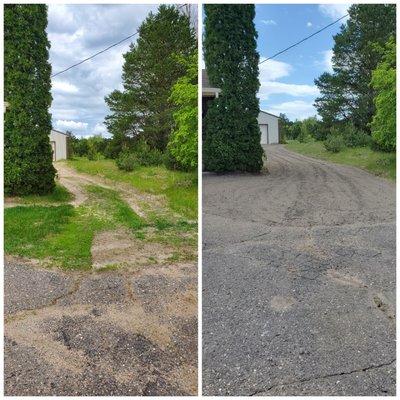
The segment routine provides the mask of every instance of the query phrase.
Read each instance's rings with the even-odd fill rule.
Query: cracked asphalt
[[[254,175],[248,174],[204,175],[203,183],[203,395],[395,395],[395,184],[361,170],[309,158],[289,151],[280,145],[266,146],[268,174]]]
[[[112,272],[68,273],[56,269],[50,270],[23,263],[19,260],[8,258],[5,263],[5,365],[5,396],[41,395],[75,396],[92,395],[154,395],[193,395],[197,393],[197,267],[193,264],[157,265],[134,269],[127,268]]]

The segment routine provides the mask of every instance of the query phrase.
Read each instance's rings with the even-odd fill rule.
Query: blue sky
[[[339,31],[342,21],[276,58],[260,65],[260,108],[275,114],[284,113],[291,119],[302,119],[316,114],[313,104],[314,100],[319,94],[313,80],[326,71],[331,71],[331,61],[333,42],[333,35]],[[322,5],[314,4],[257,4],[255,22],[258,33],[258,49],[261,60],[283,49],[309,35],[345,14],[349,5],[343,4]]]

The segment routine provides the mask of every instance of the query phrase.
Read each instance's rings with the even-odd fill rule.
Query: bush
[[[295,121],[290,127],[288,130],[288,138],[296,140],[300,136],[301,132],[301,127],[302,123],[299,121]]]
[[[372,141],[371,137],[369,135],[362,131],[358,129],[352,124],[346,124],[343,128],[342,134],[344,138],[345,144],[348,147],[363,147],[370,146]]]
[[[136,169],[140,165],[136,154],[131,152],[123,152],[122,151],[116,160],[116,164],[119,169],[125,171],[130,172]]]
[[[340,135],[336,134],[332,134],[328,136],[328,137],[324,142],[324,146],[326,150],[333,153],[337,153],[341,151],[345,147],[345,143],[343,137]]]
[[[164,159],[163,153],[159,150],[150,147],[145,141],[141,140],[135,146],[132,152],[135,153],[137,159],[139,164],[143,166],[151,166],[160,165],[163,163]]]

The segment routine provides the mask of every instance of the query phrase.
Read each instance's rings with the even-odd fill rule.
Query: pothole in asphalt
[[[395,312],[393,307],[389,301],[384,296],[380,294],[381,295],[374,295],[373,300],[376,307],[385,314],[387,318],[394,321],[395,319]]]

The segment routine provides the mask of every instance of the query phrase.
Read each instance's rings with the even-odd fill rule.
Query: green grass
[[[131,172],[120,171],[113,160],[106,160],[90,161],[85,158],[78,158],[73,160],[69,160],[68,164],[74,168],[79,172],[101,176],[116,181],[128,183],[137,189],[143,192],[159,195],[165,195],[168,201],[168,205],[171,210],[181,214],[185,217],[192,220],[197,219],[197,172],[191,172],[171,171],[163,166],[141,167]]]
[[[145,226],[143,222],[119,196],[115,191],[95,186],[88,186],[89,200],[75,209],[70,205],[43,207],[45,206],[27,206],[5,209],[5,253],[43,260],[50,265],[74,270],[91,269],[91,248],[94,236],[98,231],[115,229],[122,226],[128,228],[133,232]]]
[[[45,195],[28,195],[16,198],[16,200],[22,204],[58,204],[67,203],[72,200],[73,196],[65,187],[57,183],[52,193]]]
[[[94,237],[98,232],[126,227],[138,240],[161,243],[173,247],[176,251],[176,259],[192,259],[197,243],[196,238],[197,224],[181,220],[173,222],[156,216],[145,222],[122,200],[117,191],[89,184],[86,188],[88,195],[88,200],[76,209],[70,205],[49,206],[37,205],[8,208],[4,210],[5,226],[5,253],[40,260],[46,265],[59,267],[70,270],[91,270],[91,249]]]
[[[393,180],[396,180],[396,154],[376,151],[366,147],[350,148],[346,148],[338,153],[327,152],[322,142],[314,142],[302,143],[292,140],[285,145],[288,149],[299,153],[308,156],[329,161],[340,164],[344,164],[354,166],[368,171],[376,175]]]

